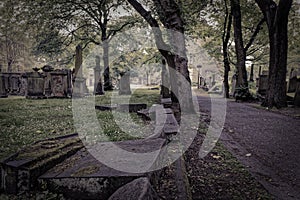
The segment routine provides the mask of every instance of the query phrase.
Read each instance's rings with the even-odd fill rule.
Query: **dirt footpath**
[[[289,116],[285,114],[273,112],[263,108],[256,108],[255,106],[243,103],[239,103],[229,100],[227,103],[227,110],[224,128],[220,140],[227,149],[239,160],[268,191],[278,199],[300,199],[300,118]],[[211,99],[207,96],[198,96],[199,105],[202,112],[210,113],[211,107]],[[300,113],[294,113],[294,116],[299,116]]]

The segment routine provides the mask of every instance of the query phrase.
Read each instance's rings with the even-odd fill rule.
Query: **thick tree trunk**
[[[233,16],[234,36],[235,45],[237,60],[236,66],[237,72],[237,77],[236,88],[243,88],[248,87],[247,73],[245,64],[246,58],[246,53],[244,48],[241,21],[241,15],[240,4],[239,0],[231,0],[231,7]]]
[[[166,64],[166,62],[163,58],[162,63],[161,80],[162,83],[161,88],[161,94],[162,98],[170,98],[169,83],[169,75],[167,71]]]
[[[168,63],[170,75],[171,93],[172,102],[175,104],[180,103],[181,110],[189,111],[193,111],[193,107],[191,87],[191,81],[189,76],[188,65],[188,61],[186,55],[184,31],[183,23],[180,14],[180,10],[177,4],[174,0],[153,0],[156,6],[159,11],[160,20],[169,31],[168,33],[172,41],[169,41],[177,52],[172,52],[170,47],[164,42],[160,28],[157,21],[152,17],[150,12],[146,11],[140,3],[135,0],[127,0],[135,9],[149,24],[152,28],[155,38],[156,45],[157,47]],[[181,74],[182,76],[178,75]]]
[[[103,74],[104,78],[104,91],[108,91],[113,89],[113,88],[110,75],[109,62],[109,43],[106,37],[106,34],[104,33],[102,33],[103,51],[103,56],[104,70]]]
[[[186,49],[184,31],[184,25],[181,16],[181,12],[179,7],[177,3],[173,0],[153,0],[159,12],[159,16],[161,21],[168,30],[168,34],[171,45],[172,43],[172,48],[176,52],[172,52],[174,55],[174,67],[170,66],[178,72],[179,74],[174,73],[170,73],[170,79],[175,79],[177,83],[177,87],[175,93],[178,99],[182,110],[189,111],[193,109],[192,95],[191,86],[191,82],[189,74],[188,65],[188,60],[186,54]],[[171,87],[172,91],[174,89]]]
[[[286,84],[287,62],[288,40],[288,17],[290,9],[292,4],[292,0],[280,0],[278,6],[274,1],[270,0],[256,0],[256,2],[260,8],[266,19],[269,33],[270,54],[269,67],[269,74],[268,87],[267,94],[262,106],[270,107],[274,106],[278,108],[285,107],[287,106],[286,97]]]
[[[230,38],[230,34],[232,22],[232,12],[229,13],[228,10],[227,4],[227,0],[225,0],[225,17],[223,34],[222,38],[223,46],[223,59],[224,67],[224,78],[223,82],[224,86],[224,96],[225,98],[229,98],[229,91],[230,89],[228,79],[230,69],[230,65],[228,51],[228,43]]]

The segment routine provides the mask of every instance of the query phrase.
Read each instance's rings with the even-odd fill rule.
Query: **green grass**
[[[8,98],[0,99],[0,160],[22,148],[38,140],[63,135],[75,133],[77,131],[74,126],[72,107],[72,99],[46,99],[32,100],[19,97],[10,97]],[[115,122],[112,113],[107,111],[95,111],[99,123],[103,129],[104,134],[108,136],[109,140],[116,141],[130,139],[139,138],[143,132],[142,126],[132,128],[132,133],[128,130],[126,134]],[[129,103],[147,103],[148,107],[157,102],[159,97],[159,92],[150,90],[139,89],[132,94]],[[138,124],[144,123],[134,114],[126,115],[123,112],[117,115],[119,115],[124,123],[132,121]],[[109,92],[104,96],[97,96],[95,99],[95,105],[105,104],[109,104],[113,92]],[[123,99],[123,97],[117,97],[115,98]]]

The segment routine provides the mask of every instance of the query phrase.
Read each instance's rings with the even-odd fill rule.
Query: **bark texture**
[[[285,107],[287,106],[286,97],[286,83],[287,63],[288,41],[288,17],[291,7],[293,0],[280,0],[278,5],[272,0],[256,0],[256,2],[263,14],[266,20],[269,34],[269,43],[270,47],[269,62],[269,73],[268,88],[265,100],[263,103],[263,106],[270,107],[274,106],[278,108]]]

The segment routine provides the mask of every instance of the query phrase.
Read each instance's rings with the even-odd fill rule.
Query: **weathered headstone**
[[[26,73],[27,81],[27,93],[26,98],[45,98],[44,91],[44,80],[45,76],[38,72],[39,69],[37,68],[33,68],[34,70],[34,72],[32,72]]]
[[[266,93],[268,89],[268,71],[263,71],[261,75],[259,77],[257,84],[258,84],[258,88],[257,93],[261,95],[266,95]]]
[[[294,101],[294,105],[298,107],[300,107],[300,79],[297,80],[297,85],[295,93]]]
[[[45,81],[44,85],[45,84],[44,88],[45,96],[50,97],[52,93],[51,77],[51,76],[50,72],[54,70],[54,68],[53,67],[49,65],[46,65],[42,67],[42,71],[44,72],[45,77]]]
[[[5,85],[4,77],[0,72],[0,98],[4,98],[8,96],[7,93]]]
[[[30,190],[37,186],[37,178],[50,169],[67,158],[74,154],[83,147],[82,141],[79,139],[77,134],[71,134],[73,135],[64,136],[38,141],[30,146],[24,148],[13,155],[4,160],[0,162],[1,176],[0,189],[10,194],[17,194],[26,191]]]
[[[297,79],[297,70],[296,70],[293,68],[292,67],[290,74],[288,85],[288,93],[292,93],[296,91],[297,87],[298,80]]]
[[[121,76],[119,84],[119,95],[129,95],[131,94],[130,83],[130,71],[126,71],[128,72],[121,72],[120,75]]]
[[[233,96],[234,96],[236,87],[236,75],[235,73],[232,77],[231,84],[231,90],[230,95]]]
[[[215,74],[213,74],[212,77],[212,83],[211,87],[215,86],[216,82],[215,78]]]
[[[96,56],[96,67],[94,69],[94,79],[95,77],[94,84],[94,94],[97,95],[103,95],[104,93],[102,81],[101,76],[100,58],[100,56]]]
[[[11,73],[9,77],[9,93],[13,95],[18,95],[20,91],[21,83],[21,74],[17,73]]]
[[[83,77],[82,68],[82,47],[79,45],[77,45],[76,48],[75,63],[75,67],[73,81],[73,94],[71,94],[75,97],[81,97],[85,96],[85,93],[87,93],[87,89],[86,82],[85,78]]]
[[[68,74],[66,70],[55,70],[50,73],[51,77],[50,84],[51,82],[51,97],[57,97],[64,98],[68,97],[67,94],[68,93],[67,90],[68,87],[66,86],[68,85],[67,80],[67,76]]]

